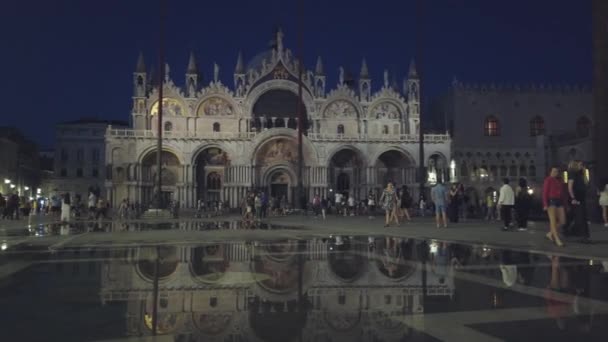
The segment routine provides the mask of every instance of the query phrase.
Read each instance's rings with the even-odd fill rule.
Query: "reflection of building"
[[[195,59],[191,55],[186,74],[186,85],[183,89],[174,84],[168,72],[163,77],[164,96],[163,105],[164,154],[172,156],[162,168],[168,174],[162,192],[190,207],[198,200],[226,200],[234,207],[247,190],[253,187],[264,189],[276,196],[284,196],[293,201],[297,170],[297,66],[290,50],[283,48],[282,35],[279,31],[274,48],[258,55],[246,66],[240,54],[234,73],[234,88],[230,89],[217,80],[218,67],[211,83],[201,88]],[[387,71],[379,91],[372,91],[370,75],[364,60],[357,85],[341,69],[338,86],[326,93],[326,77],[320,57],[314,71],[303,70],[303,108],[307,133],[304,137],[304,185],[311,199],[313,192],[328,196],[330,189],[349,191],[362,199],[370,189],[381,189],[389,179],[400,184],[415,184],[418,160],[419,80],[413,62],[402,91],[389,83]],[[127,197],[145,203],[152,199],[153,176],[157,171],[153,156],[156,146],[158,102],[158,82],[150,82],[141,56],[134,74],[134,90],[132,114],[133,127],[129,129],[108,129],[106,136],[107,146],[106,154],[108,167],[112,170],[107,184],[113,203]],[[437,167],[446,167],[450,144],[448,135],[428,135],[425,154],[438,161]],[[443,169],[437,173],[444,176],[447,170]]]
[[[86,198],[89,188],[99,188],[102,193],[106,176],[105,163],[105,140],[104,135],[108,125],[119,126],[127,126],[127,122],[97,120],[93,119],[84,119],[57,124],[56,128],[56,137],[55,152],[53,160],[54,164],[54,172],[49,187],[51,191],[56,190],[61,193],[68,192],[74,195],[78,194]]]
[[[40,183],[39,163],[39,159],[37,147],[33,142],[29,140],[17,129],[13,127],[0,127],[0,155],[3,159],[0,163],[0,188],[2,193],[16,192],[23,196],[33,196],[37,187]],[[8,183],[4,180],[11,181]]]
[[[549,163],[565,164],[573,158],[589,160],[588,144],[591,126],[592,104],[592,95],[590,89],[558,85],[521,87],[517,86],[470,85],[455,81],[452,88],[443,105],[452,130],[454,165],[456,174],[461,182],[470,187],[470,191],[479,194],[492,189],[497,189],[502,183],[503,178],[507,177],[514,181],[521,177],[529,179],[533,186],[539,186],[546,174],[546,168]],[[573,139],[565,139],[566,135]]]
[[[403,324],[404,315],[424,312],[422,297],[422,271],[417,259],[419,244],[394,239],[378,240],[377,249],[369,253],[366,237],[359,240],[345,239],[341,245],[315,240],[305,242],[293,240],[269,242],[210,244],[198,247],[177,247],[169,246],[135,249],[108,263],[103,272],[101,296],[104,302],[127,302],[127,327],[129,336],[151,335],[153,305],[158,305],[158,333],[169,333],[194,341],[295,341],[300,333],[303,341],[347,340],[378,341],[395,341],[412,334],[412,330]],[[427,295],[432,296],[448,296],[453,294],[453,279],[436,268],[427,275]],[[153,302],[153,284],[156,274],[159,280],[158,303]],[[302,293],[304,300],[300,300],[298,293]]]

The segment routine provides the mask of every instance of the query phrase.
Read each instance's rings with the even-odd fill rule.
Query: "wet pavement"
[[[336,225],[336,229],[306,228],[305,218],[290,225],[278,220],[256,226],[248,226],[233,220],[188,220],[159,222],[129,221],[84,222],[68,225],[41,222],[3,230],[0,256],[0,317],[3,340],[38,341],[250,341],[534,341],[546,338],[556,341],[604,341],[608,333],[608,260],[600,256],[589,258],[535,243],[531,249],[524,243],[512,247],[476,242],[449,241],[405,235],[426,228],[360,229]]]

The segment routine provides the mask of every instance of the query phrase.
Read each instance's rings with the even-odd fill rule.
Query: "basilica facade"
[[[320,56],[313,71],[302,68],[302,111],[306,122],[298,123],[298,64],[291,51],[283,46],[283,37],[279,30],[272,48],[259,54],[247,64],[239,52],[234,73],[234,84],[230,88],[219,80],[220,67],[214,64],[213,79],[203,86],[194,56],[190,54],[184,86],[175,85],[167,65],[163,79],[153,83],[140,55],[133,78],[134,89],[131,127],[118,129],[110,126],[106,133],[107,196],[114,205],[126,198],[136,202],[148,203],[153,197],[156,168],[158,109],[162,105],[162,190],[164,198],[178,201],[185,207],[194,207],[198,201],[224,201],[234,208],[249,189],[258,189],[291,202],[295,200],[298,154],[297,129],[303,124],[303,183],[308,199],[317,194],[330,197],[336,190],[351,193],[358,199],[366,198],[370,191],[379,192],[388,181],[414,187],[418,180],[418,166],[424,161],[428,171],[425,177],[431,182],[449,177],[450,139],[448,135],[425,135],[425,160],[420,162],[418,151],[418,131],[420,116],[419,79],[413,61],[401,88],[390,81],[386,70],[380,87],[374,87],[364,59],[356,81],[340,68],[337,85],[328,90],[322,61]],[[162,104],[158,101],[160,85],[163,89]]]

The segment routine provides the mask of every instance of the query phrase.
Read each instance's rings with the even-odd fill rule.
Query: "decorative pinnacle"
[[[244,74],[244,67],[243,56],[242,51],[239,51],[235,68],[235,74]]]
[[[365,57],[364,59],[363,57],[362,64],[360,72],[360,78],[365,78],[365,79],[369,78],[369,72]]]
[[[187,69],[187,73],[190,74],[197,74],[198,72],[198,70],[193,50],[190,53],[188,65]]]
[[[412,59],[410,63],[409,68],[408,77],[413,78],[417,78],[418,76],[414,59]]]
[[[146,71],[145,63],[144,60],[143,53],[140,51],[137,62],[135,71],[138,73],[145,73]]]
[[[323,65],[322,60],[320,56],[318,56],[316,64],[315,73],[317,75],[324,75]]]

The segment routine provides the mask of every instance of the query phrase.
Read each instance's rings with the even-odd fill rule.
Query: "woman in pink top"
[[[565,211],[564,207],[565,203],[564,198],[564,186],[559,177],[559,169],[556,167],[552,167],[549,176],[545,178],[543,188],[543,208],[548,214],[550,225],[550,232],[546,234],[546,237],[560,247],[564,245],[559,237],[558,228],[565,223]]]

